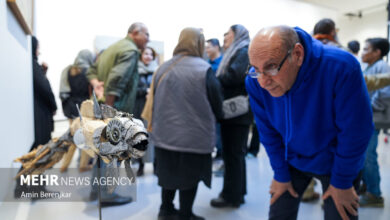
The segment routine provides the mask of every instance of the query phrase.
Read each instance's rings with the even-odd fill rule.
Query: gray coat
[[[170,70],[166,74],[158,86],[157,83],[162,75],[181,55],[176,55],[170,60],[163,64],[156,73],[155,80],[155,90],[152,125],[153,129],[151,135],[152,141],[156,147],[174,151],[196,153],[211,153],[215,144],[215,124],[216,120],[207,96],[206,81],[206,73],[210,66],[208,63],[199,57],[186,56],[181,60]]]

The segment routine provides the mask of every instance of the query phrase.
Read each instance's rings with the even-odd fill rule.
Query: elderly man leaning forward
[[[358,61],[350,54],[337,48],[323,46],[320,42],[315,40],[307,33],[298,27],[277,26],[263,29],[258,33],[250,44],[249,55],[251,67],[248,73],[252,78],[247,77],[246,86],[250,99],[251,106],[259,131],[260,137],[269,157],[274,174],[270,189],[271,199],[269,214],[269,219],[296,219],[302,194],[312,178],[320,179],[324,193],[324,201],[325,219],[357,219],[358,214],[359,198],[356,193],[364,162],[365,151],[373,130],[372,113],[368,94]]]

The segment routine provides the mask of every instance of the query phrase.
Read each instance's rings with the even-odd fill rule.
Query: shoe
[[[378,207],[383,208],[384,206],[384,198],[380,196],[376,196],[368,192],[366,192],[360,196],[359,205],[362,207]]]
[[[139,168],[136,174],[138,177],[145,175],[144,174],[144,169],[143,168]]]
[[[190,216],[180,216],[180,214],[178,219],[183,220],[205,220],[205,218],[200,216],[198,216],[192,213]]]
[[[319,193],[318,193],[314,191],[314,187],[316,183],[316,180],[315,182],[313,178],[310,183],[304,192],[302,196],[302,202],[312,202],[318,200],[320,196]]]
[[[180,218],[179,219],[179,214],[178,210],[175,209],[167,211],[166,210],[162,210],[160,209],[158,216],[158,220],[179,220]]]
[[[217,198],[213,199],[212,199],[210,203],[211,206],[217,208],[233,207],[236,208],[241,207],[239,206],[245,202],[242,200],[238,203],[234,203],[226,201],[224,198],[220,197]]]
[[[309,195],[309,193],[305,195],[305,193],[302,197],[302,202],[313,202],[318,200],[320,196],[319,193],[315,192],[310,193]]]
[[[130,197],[123,197],[116,194],[115,195],[115,196],[109,199],[104,199],[101,203],[101,207],[107,207],[123,205],[132,202],[132,198]]]

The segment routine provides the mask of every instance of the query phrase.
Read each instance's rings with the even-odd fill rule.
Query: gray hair
[[[129,27],[128,32],[128,33],[139,32],[141,29],[146,27],[145,24],[144,24],[140,22],[136,22],[134,23]]]
[[[280,26],[276,28],[279,34],[280,38],[282,42],[282,47],[287,49],[288,50],[292,49],[295,45],[296,43],[300,43],[300,39],[299,39],[298,35],[294,29],[288,26]]]

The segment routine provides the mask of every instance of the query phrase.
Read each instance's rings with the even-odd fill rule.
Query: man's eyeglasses
[[[272,67],[268,69],[264,70],[264,72],[257,72],[253,66],[249,65],[246,74],[253,78],[259,78],[261,75],[262,74],[269,76],[276,76],[279,72],[287,58],[291,53],[292,51],[292,49],[290,49],[285,56],[281,62],[278,67]]]

